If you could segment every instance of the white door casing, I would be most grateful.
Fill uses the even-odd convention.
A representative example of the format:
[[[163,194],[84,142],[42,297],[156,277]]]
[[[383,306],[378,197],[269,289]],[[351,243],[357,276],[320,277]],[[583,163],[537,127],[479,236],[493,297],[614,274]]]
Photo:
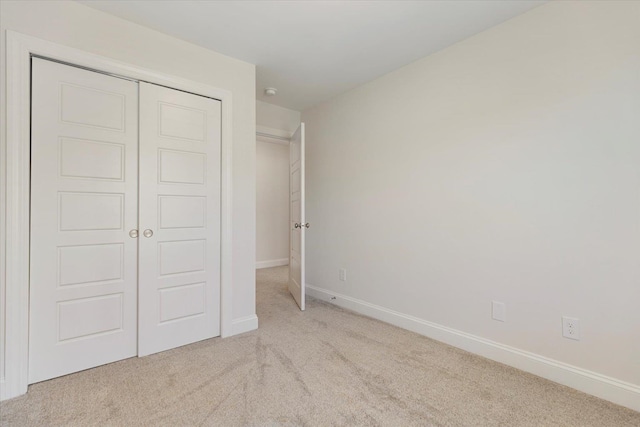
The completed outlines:
[[[220,335],[220,225],[221,101],[151,84],[140,82],[140,170],[139,305],[139,357]]]
[[[305,126],[302,122],[290,139],[290,244],[289,277],[288,288],[301,310],[305,310],[305,234],[307,226],[305,220]]]
[[[129,231],[137,228],[138,104],[137,83],[40,59],[34,57],[32,85],[32,134],[30,304],[29,382],[32,383],[137,355],[137,239],[129,237]]]

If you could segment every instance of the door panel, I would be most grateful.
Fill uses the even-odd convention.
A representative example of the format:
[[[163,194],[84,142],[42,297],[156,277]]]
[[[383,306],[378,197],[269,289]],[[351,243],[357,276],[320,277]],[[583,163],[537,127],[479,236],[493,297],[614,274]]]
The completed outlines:
[[[220,196],[221,103],[215,100],[146,83],[140,83],[140,197],[139,314],[139,355],[142,356],[220,335]],[[142,230],[149,230],[154,234],[145,237]]]
[[[40,59],[34,57],[32,65],[31,235],[29,381],[36,382],[133,356],[137,353],[137,240],[128,236],[129,230],[137,228],[138,101],[137,83]]]
[[[289,277],[288,288],[299,306],[301,310],[305,310],[305,233],[306,229],[305,214],[304,210],[305,206],[304,182],[305,164],[305,127],[303,122],[292,137],[290,143],[290,248]]]

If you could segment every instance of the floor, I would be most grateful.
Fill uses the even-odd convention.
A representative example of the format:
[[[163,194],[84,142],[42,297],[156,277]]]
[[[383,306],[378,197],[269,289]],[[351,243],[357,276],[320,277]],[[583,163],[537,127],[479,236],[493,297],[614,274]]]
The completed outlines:
[[[0,419],[3,426],[72,426],[76,425],[127,426],[201,425],[210,426],[517,426],[640,426],[640,414],[596,398],[418,335],[341,309],[311,298],[304,313],[299,311],[286,286],[287,268],[258,270],[257,307],[260,324],[259,330],[226,339],[213,339],[147,357],[130,359],[31,386],[27,395],[0,404]]]

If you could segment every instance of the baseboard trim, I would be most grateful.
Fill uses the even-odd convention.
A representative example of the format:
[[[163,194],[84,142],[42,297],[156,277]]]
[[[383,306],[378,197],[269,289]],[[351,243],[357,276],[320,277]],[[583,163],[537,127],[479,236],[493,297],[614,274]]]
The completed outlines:
[[[289,260],[288,258],[285,258],[281,259],[277,259],[273,260],[261,261],[256,262],[256,269],[270,268],[271,267],[284,266],[289,264]]]
[[[542,356],[444,326],[328,290],[306,283],[306,291],[308,295],[373,318],[428,337],[490,359],[522,370],[640,412],[640,386],[626,382]]]
[[[11,395],[7,388],[4,378],[3,378],[1,379],[0,380],[0,401],[3,401],[16,396]]]
[[[241,318],[235,319],[232,322],[232,336],[258,329],[258,317],[255,315],[246,316]]]

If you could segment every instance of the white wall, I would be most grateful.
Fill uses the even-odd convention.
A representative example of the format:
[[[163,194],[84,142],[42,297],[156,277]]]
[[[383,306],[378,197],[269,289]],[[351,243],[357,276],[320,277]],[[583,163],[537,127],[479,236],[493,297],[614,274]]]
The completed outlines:
[[[0,79],[2,86],[0,102],[0,115],[4,120],[6,108],[5,30],[11,30],[163,73],[188,79],[231,91],[233,95],[233,201],[233,304],[232,313],[234,319],[245,319],[255,314],[255,110],[255,66],[199,47],[73,2],[41,1],[14,2],[3,0],[0,4],[0,56],[2,60]],[[1,150],[3,162],[6,146],[6,129],[3,123],[0,135]],[[4,206],[4,180],[5,164],[2,168],[2,205]],[[5,292],[3,270],[0,293],[3,304]],[[2,212],[2,246],[4,252],[4,208]],[[2,347],[0,354],[4,354],[4,335],[0,340]],[[4,363],[2,363],[2,378],[4,378]],[[0,311],[5,312],[3,305]]]
[[[289,253],[289,149],[287,145],[258,141],[256,153],[257,174],[256,201],[256,228],[257,232],[256,239],[256,268],[263,268],[281,265],[288,265]]]
[[[256,164],[257,172],[256,201],[256,222],[257,234],[256,241],[257,255],[257,268],[263,268],[288,264],[289,252],[289,149],[285,142],[274,140],[268,143],[266,138],[259,137],[256,144]],[[281,135],[290,135],[296,130],[300,122],[300,112],[284,108],[263,102],[257,101],[257,110],[256,119],[258,131],[269,132],[277,131]]]
[[[315,225],[307,234],[307,283],[318,288],[317,295],[343,294],[356,306],[362,301],[538,355],[633,384],[637,408],[640,382],[640,2],[551,2],[302,113],[307,129],[307,220]],[[582,340],[574,341],[561,337],[561,318],[564,314],[581,319]],[[507,322],[491,320],[491,300],[507,303]],[[348,282],[337,280],[340,266],[348,269]]]
[[[287,131],[292,134],[297,128],[300,122],[300,112],[281,107],[261,101],[256,101],[256,122],[258,127],[266,127],[272,129]]]

